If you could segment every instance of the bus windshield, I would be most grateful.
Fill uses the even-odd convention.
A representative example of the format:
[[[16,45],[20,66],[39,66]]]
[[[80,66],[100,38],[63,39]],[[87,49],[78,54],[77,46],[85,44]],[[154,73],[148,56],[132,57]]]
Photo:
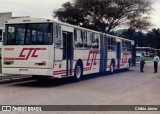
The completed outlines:
[[[49,23],[31,24],[33,23],[29,24],[16,24],[6,25],[6,38],[4,40],[4,45],[51,45],[53,44],[52,29],[52,25],[53,24]]]

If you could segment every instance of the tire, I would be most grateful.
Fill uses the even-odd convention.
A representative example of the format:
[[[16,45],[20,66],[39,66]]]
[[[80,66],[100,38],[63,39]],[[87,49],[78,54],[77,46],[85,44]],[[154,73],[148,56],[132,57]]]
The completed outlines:
[[[78,61],[75,67],[74,76],[74,80],[76,81],[80,81],[83,75],[83,70],[82,66]]]
[[[110,65],[110,74],[113,74],[115,69],[114,68],[114,64],[112,62]]]

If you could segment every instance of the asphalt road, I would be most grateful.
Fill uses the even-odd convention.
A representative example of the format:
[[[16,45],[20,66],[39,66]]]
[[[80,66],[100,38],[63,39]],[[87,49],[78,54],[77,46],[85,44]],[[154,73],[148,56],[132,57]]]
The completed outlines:
[[[160,73],[154,73],[153,72],[153,67],[152,63],[147,63],[145,67],[144,73],[139,73],[139,65],[133,68],[129,71],[121,72],[111,75],[90,75],[86,76],[86,78],[79,82],[74,82],[69,79],[55,79],[49,82],[45,83],[39,83],[34,80],[0,85],[0,105],[160,105]],[[160,72],[160,66],[158,71]],[[112,111],[111,114],[115,114]],[[91,112],[94,113],[99,113],[97,112]],[[134,112],[136,114],[139,112]],[[20,114],[22,113],[17,113]],[[124,114],[126,113],[121,113]]]

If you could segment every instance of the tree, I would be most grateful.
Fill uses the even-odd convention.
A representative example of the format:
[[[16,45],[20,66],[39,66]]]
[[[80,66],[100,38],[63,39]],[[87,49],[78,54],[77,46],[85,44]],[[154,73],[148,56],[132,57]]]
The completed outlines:
[[[160,49],[160,29],[153,29],[147,33],[148,43],[150,46],[151,47],[155,48]]]
[[[149,15],[152,10],[151,3],[150,1],[146,0],[74,0],[72,3],[68,2],[63,4],[61,8],[53,12],[53,14],[54,18],[58,18],[60,21],[84,27],[89,28],[103,32],[109,33],[116,29],[118,27],[125,26],[129,28],[132,28],[140,30],[146,29],[151,25],[149,21]]]
[[[133,29],[129,29],[127,30],[126,30],[123,32],[122,33],[120,36],[128,39],[133,40],[135,41],[135,45],[141,47],[150,47],[160,49],[160,29],[153,29],[150,31],[146,33],[140,32],[142,31],[138,32],[137,32]]]

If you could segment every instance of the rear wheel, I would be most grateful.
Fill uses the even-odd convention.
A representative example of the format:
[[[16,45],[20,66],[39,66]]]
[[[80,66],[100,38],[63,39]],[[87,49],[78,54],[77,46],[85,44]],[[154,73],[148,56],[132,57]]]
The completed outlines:
[[[78,62],[77,63],[75,67],[74,76],[75,81],[79,81],[82,77],[83,73],[82,65]]]

